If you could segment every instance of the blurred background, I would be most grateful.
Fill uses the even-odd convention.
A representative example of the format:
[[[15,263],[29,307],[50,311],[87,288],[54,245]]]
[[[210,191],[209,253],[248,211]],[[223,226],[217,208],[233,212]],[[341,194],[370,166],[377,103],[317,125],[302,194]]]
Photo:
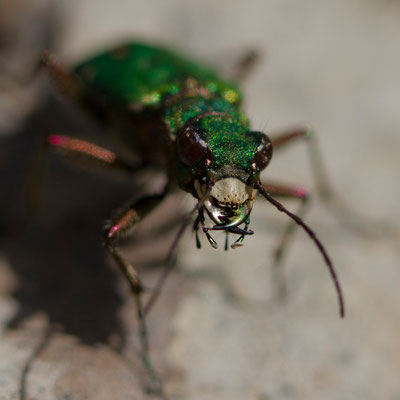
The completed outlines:
[[[316,246],[299,230],[283,264],[289,294],[279,301],[271,268],[273,250],[288,220],[260,198],[253,210],[251,228],[255,231],[242,248],[228,252],[208,248],[196,249],[193,235],[187,232],[180,249],[177,267],[148,320],[154,366],[163,380],[170,399],[257,399],[400,399],[400,291],[399,212],[400,86],[400,2],[396,0],[338,0],[334,2],[277,0],[219,1],[188,1],[2,0],[0,7],[0,359],[0,399],[150,399],[143,391],[144,372],[139,359],[135,308],[124,283],[101,247],[102,222],[141,189],[138,182],[75,168],[53,154],[43,154],[43,140],[49,133],[60,132],[106,144],[105,129],[56,91],[37,65],[42,50],[50,48],[67,67],[99,50],[132,38],[164,44],[226,73],[247,50],[254,49],[262,56],[253,73],[243,84],[244,106],[254,128],[268,134],[304,123],[312,123],[335,190],[366,228],[352,230],[316,194],[306,219],[320,237],[334,260],[345,294],[347,313],[345,320],[339,319],[333,285]],[[162,221],[193,205],[193,199],[186,195],[168,201],[133,238],[120,246],[125,256],[139,267],[145,282],[153,282],[176,231],[156,232]],[[314,184],[305,144],[299,143],[276,154],[264,177],[305,185],[312,190]],[[297,204],[288,202],[289,209],[296,210]]]

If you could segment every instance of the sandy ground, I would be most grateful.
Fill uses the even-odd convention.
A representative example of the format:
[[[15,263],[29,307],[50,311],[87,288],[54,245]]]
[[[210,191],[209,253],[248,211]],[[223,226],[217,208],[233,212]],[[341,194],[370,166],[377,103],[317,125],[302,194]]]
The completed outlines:
[[[214,250],[206,246],[199,252],[190,233],[181,245],[178,265],[148,321],[154,362],[170,399],[258,400],[295,399],[353,400],[400,399],[400,311],[399,228],[400,70],[400,2],[396,0],[339,0],[334,2],[277,0],[221,1],[79,1],[61,0],[51,3],[19,1],[20,10],[3,4],[15,24],[12,30],[1,18],[0,47],[6,65],[29,66],[41,47],[51,45],[62,60],[69,64],[95,50],[130,37],[168,44],[227,72],[238,56],[251,47],[264,56],[243,86],[246,109],[254,128],[271,133],[302,123],[312,123],[336,191],[365,224],[361,232],[351,226],[351,218],[343,219],[315,195],[306,220],[315,229],[334,260],[345,294],[347,318],[339,319],[333,285],[319,253],[304,232],[298,232],[283,265],[288,295],[279,300],[271,267],[272,251],[285,226],[286,218],[260,199],[253,210],[251,227],[256,235],[246,239],[243,248],[233,251]],[[37,94],[49,89],[45,81],[27,91],[3,78],[0,108],[2,141],[0,151],[1,190],[0,259],[0,400],[17,399],[35,400],[138,399],[152,398],[143,392],[144,373],[137,355],[138,343],[134,305],[99,241],[103,221],[132,195],[133,183],[74,169],[52,156],[48,158],[39,213],[27,223],[22,210],[42,138],[55,130],[103,141],[101,128],[64,100],[37,101]],[[149,268],[141,268],[145,281],[151,283],[158,271],[148,259],[149,253],[161,259],[174,235],[152,235],[161,217],[194,204],[189,197],[174,200],[151,219],[153,224],[122,247],[127,258]],[[275,155],[264,177],[315,187],[305,146],[300,143]],[[294,211],[297,205],[288,201],[287,206]]]

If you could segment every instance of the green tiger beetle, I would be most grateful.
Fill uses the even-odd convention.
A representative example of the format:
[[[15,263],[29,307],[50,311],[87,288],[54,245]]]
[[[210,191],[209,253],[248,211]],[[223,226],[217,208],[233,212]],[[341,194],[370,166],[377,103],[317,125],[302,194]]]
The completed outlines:
[[[218,246],[210,231],[226,231],[226,250],[229,234],[238,235],[231,248],[241,246],[244,238],[253,234],[249,228],[251,211],[257,194],[262,196],[275,207],[293,220],[275,256],[280,257],[296,224],[302,227],[318,248],[328,268],[338,294],[340,315],[344,317],[344,302],[340,286],[332,263],[322,243],[300,217],[287,210],[275,197],[299,199],[304,207],[310,194],[304,187],[260,182],[260,175],[270,162],[274,151],[297,139],[312,139],[310,128],[293,129],[270,139],[265,133],[251,130],[249,122],[241,107],[241,95],[235,83],[251,69],[255,57],[248,55],[241,60],[232,81],[222,79],[211,69],[188,59],[170,50],[142,43],[128,43],[102,53],[84,61],[71,70],[64,69],[51,53],[46,52],[42,61],[59,87],[81,105],[108,125],[123,121],[125,129],[119,129],[119,140],[141,160],[137,165],[132,165],[113,152],[89,142],[61,134],[50,135],[47,140],[49,145],[66,153],[96,162],[110,169],[123,170],[133,173],[151,167],[166,172],[167,182],[162,192],[145,196],[117,212],[107,224],[104,236],[104,245],[126,279],[135,298],[138,316],[143,361],[152,380],[158,382],[150,361],[145,317],[154,303],[173,264],[176,247],[186,228],[193,223],[197,247],[201,246],[198,231],[202,231],[213,248]],[[154,291],[146,303],[142,301],[143,286],[135,268],[121,256],[114,244],[120,236],[128,233],[170,193],[178,188],[190,193],[197,201],[196,205],[183,221],[168,254],[163,272]],[[320,177],[321,188],[325,178]]]

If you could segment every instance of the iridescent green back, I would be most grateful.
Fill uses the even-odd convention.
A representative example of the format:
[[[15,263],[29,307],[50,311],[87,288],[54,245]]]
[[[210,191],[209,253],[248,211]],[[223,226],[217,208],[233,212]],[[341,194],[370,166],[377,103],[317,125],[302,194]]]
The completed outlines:
[[[100,95],[105,95],[121,107],[132,108],[136,105],[158,107],[164,94],[174,94],[178,92],[183,81],[188,77],[192,77],[206,87],[211,92],[217,93],[231,102],[236,102],[240,101],[236,86],[220,80],[215,72],[202,65],[187,59],[172,51],[139,43],[129,43],[93,57],[76,66],[75,72],[94,93]]]

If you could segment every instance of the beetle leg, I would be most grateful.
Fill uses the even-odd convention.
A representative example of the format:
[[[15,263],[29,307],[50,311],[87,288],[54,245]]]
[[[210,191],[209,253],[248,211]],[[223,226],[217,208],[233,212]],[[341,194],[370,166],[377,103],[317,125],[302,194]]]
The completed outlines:
[[[99,121],[106,122],[106,117],[104,111],[104,106],[105,98],[100,96],[100,100],[98,96],[93,94],[91,88],[84,84],[84,82],[74,72],[67,69],[61,64],[58,61],[55,55],[48,51],[45,51],[42,56],[41,61],[41,65],[45,67],[53,81],[60,90],[62,92],[74,100],[83,108]]]
[[[340,220],[343,225],[359,234],[363,234],[368,236],[375,235],[381,230],[382,226],[375,222],[365,222],[366,218],[350,207],[338,194],[333,188],[319,149],[315,134],[310,126],[305,126],[286,131],[270,138],[274,149],[279,149],[299,139],[306,140],[311,167],[316,185],[316,191],[321,197],[326,205],[327,203],[331,209]]]
[[[162,392],[161,384],[155,373],[150,360],[149,353],[149,347],[147,330],[141,295],[143,291],[143,286],[136,269],[123,258],[113,243],[123,234],[129,234],[141,219],[161,203],[165,196],[165,192],[163,194],[144,197],[136,202],[113,218],[111,222],[107,226],[104,237],[104,245],[109,253],[116,263],[125,279],[128,283],[135,299],[139,324],[139,330],[142,352],[142,360],[152,382],[157,387],[152,387],[152,391]]]
[[[93,166],[103,170],[105,169],[123,174],[132,174],[145,168],[146,164],[130,164],[123,160],[113,152],[97,145],[89,142],[64,135],[52,134],[47,137],[45,142],[40,137],[35,152],[35,158],[33,161],[26,189],[26,211],[27,217],[32,217],[37,211],[41,201],[41,189],[43,180],[45,165],[45,157],[47,148],[55,149],[73,161],[81,162],[82,167],[89,166]]]
[[[330,201],[333,196],[333,192],[324,163],[323,163],[319,148],[317,144],[315,135],[312,130],[311,126],[305,126],[289,130],[271,138],[272,145],[274,149],[279,149],[299,139],[305,139],[309,150],[309,154],[312,170],[315,178],[317,191],[324,200]]]
[[[65,135],[53,134],[47,137],[47,144],[52,148],[62,151],[66,156],[83,161],[88,164],[90,163],[99,166],[114,170],[132,173],[144,167],[143,164],[136,166],[130,165],[119,157],[113,152],[90,142]]]
[[[282,237],[274,251],[273,267],[276,277],[279,297],[284,297],[287,292],[286,283],[284,278],[282,269],[280,267],[283,258],[286,253],[288,246],[297,226],[295,222],[291,221],[287,224]],[[301,186],[290,186],[274,184],[264,184],[263,186],[265,190],[273,196],[284,198],[289,198],[301,200],[301,205],[296,215],[302,218],[306,210],[310,196],[310,195],[307,189]]]
[[[73,73],[69,71],[60,64],[57,59],[55,55],[50,52],[46,50],[44,51],[42,56],[41,63],[49,72],[50,75],[60,89],[68,95],[75,99],[79,101],[83,100],[85,96],[85,90],[82,84],[77,76]]]
[[[182,223],[168,252],[163,273],[160,276],[152,294],[150,298],[144,308],[145,315],[148,313],[154,304],[161,292],[161,290],[168,276],[171,271],[175,261],[175,251],[187,227],[191,222],[193,216],[196,211],[200,213],[202,212],[203,203],[204,199],[209,195],[210,187],[208,187],[205,194],[204,194],[203,198],[199,199],[195,207],[191,211],[191,212],[184,217]]]
[[[245,52],[234,66],[234,69],[231,78],[234,81],[238,83],[243,82],[249,75],[252,71],[259,60],[259,54],[255,50],[251,50],[246,53]]]

